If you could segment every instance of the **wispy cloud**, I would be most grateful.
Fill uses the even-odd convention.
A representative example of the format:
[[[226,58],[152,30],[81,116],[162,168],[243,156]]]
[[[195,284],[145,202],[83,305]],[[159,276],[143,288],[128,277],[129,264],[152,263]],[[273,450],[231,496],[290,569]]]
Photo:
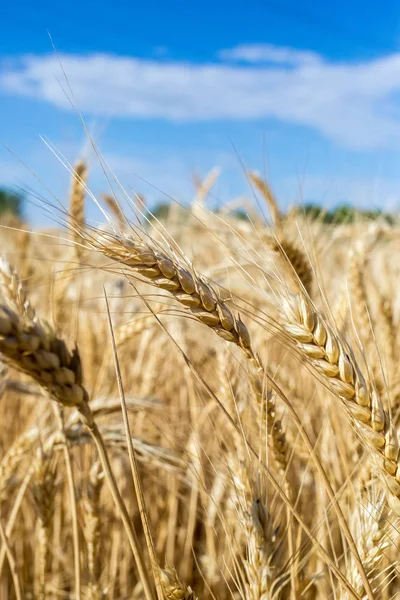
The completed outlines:
[[[243,44],[230,49],[224,49],[218,52],[218,57],[224,60],[251,63],[271,63],[292,66],[302,66],[313,65],[322,62],[321,57],[316,53],[308,51],[297,50],[289,47],[279,47],[269,44]]]
[[[205,64],[141,59],[104,54],[80,55],[61,55],[60,59],[70,84],[79,109],[86,115],[143,119],[162,119],[180,122],[223,120],[257,120],[270,119],[310,127],[334,141],[351,148],[391,148],[400,146],[399,96],[400,88],[400,52],[379,59],[355,63],[338,63],[326,60],[318,54],[267,45],[256,46],[250,45],[222,51],[219,56],[221,60]],[[71,105],[62,87],[66,88],[58,58],[53,55],[31,55],[9,60],[0,66],[0,92],[28,97],[48,102],[62,109],[71,109]]]

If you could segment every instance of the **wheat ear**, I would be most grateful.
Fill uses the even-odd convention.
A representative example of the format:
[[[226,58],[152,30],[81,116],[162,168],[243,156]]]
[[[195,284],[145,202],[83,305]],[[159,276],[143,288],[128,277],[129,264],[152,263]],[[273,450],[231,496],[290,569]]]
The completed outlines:
[[[254,171],[250,171],[248,175],[251,181],[262,195],[266,202],[269,210],[274,227],[278,230],[281,228],[282,222],[282,217],[280,213],[277,201],[267,181],[261,178],[259,174]]]
[[[385,551],[391,544],[390,537],[387,526],[387,511],[385,511],[385,503],[383,497],[375,499],[370,492],[369,497],[361,499],[361,503],[357,508],[353,516],[355,533],[359,549],[368,577],[372,581],[379,565],[383,560]],[[365,589],[358,572],[354,567],[353,560],[350,564],[351,568],[349,575],[349,579],[357,593],[362,597],[365,597]]]
[[[166,566],[164,569],[160,569],[160,578],[165,600],[197,600],[192,589],[188,586],[186,586],[178,576],[174,568]]]
[[[12,363],[17,369],[29,375],[40,385],[49,391],[63,406],[74,406],[85,411],[88,399],[88,395],[82,383],[82,369],[78,350],[76,347],[71,354],[62,340],[54,335],[49,329],[45,330],[39,323],[32,324],[27,323],[23,317],[5,306],[0,306],[0,351],[8,362]]]
[[[385,352],[384,356],[389,376],[389,383],[393,385],[393,380],[396,375],[397,360],[398,356],[397,335],[397,326],[393,311],[393,306],[390,298],[382,294],[379,296],[379,305],[380,309],[379,314],[379,321],[378,325],[382,332],[382,336],[384,343]]]
[[[123,225],[126,220],[122,210],[121,209],[118,202],[114,196],[110,194],[102,194],[101,196],[104,202],[116,219],[116,220],[119,225]]]
[[[69,210],[71,218],[71,229],[73,233],[73,240],[75,243],[75,251],[78,258],[82,255],[82,238],[79,231],[84,228],[85,218],[85,198],[86,194],[85,189],[88,171],[87,165],[85,161],[81,160],[75,164],[71,187],[69,203]]]
[[[263,413],[263,419],[265,417],[268,437],[270,441],[270,446],[273,451],[273,456],[282,472],[285,472],[288,467],[290,451],[281,420],[276,418],[276,409],[275,394],[273,390],[269,389],[264,389],[259,377],[251,377],[251,383],[257,402],[261,406]]]
[[[7,304],[23,315],[32,322],[37,322],[37,317],[35,311],[29,301],[24,286],[21,281],[16,270],[13,267],[4,257],[0,257],[0,288],[2,296],[2,302]]]
[[[372,450],[389,492],[393,507],[400,515],[400,472],[398,439],[390,418],[384,409],[381,399],[371,383],[368,385],[348,345],[330,328],[322,317],[303,295],[287,296],[283,303],[284,328],[301,353],[323,377],[330,390],[341,399],[352,417],[357,429]]]
[[[267,204],[275,231],[276,238],[271,241],[272,249],[280,254],[284,258],[286,265],[291,271],[291,276],[295,275],[307,291],[310,292],[313,278],[312,271],[308,258],[298,246],[286,238],[282,231],[283,220],[279,208],[277,201],[267,181],[263,179],[255,172],[249,172],[249,178],[264,198]]]
[[[150,280],[153,285],[170,293],[182,304],[188,309],[195,318],[214,330],[220,337],[241,347],[246,353],[250,348],[250,338],[248,330],[239,317],[235,317],[225,303],[207,281],[200,276],[191,272],[179,264],[175,257],[170,257],[167,253],[154,248],[151,244],[125,236],[115,236],[104,234],[100,239],[90,239],[91,245],[106,256],[119,263],[127,266],[143,277]]]
[[[365,281],[365,276],[368,258],[367,247],[364,245],[359,248],[354,250],[351,255],[349,263],[349,285],[352,301],[352,310],[354,319],[359,333],[363,342],[369,347],[373,342],[370,319],[370,312],[368,298]]]
[[[204,204],[207,197],[211,190],[215,184],[220,174],[220,169],[214,166],[209,172],[203,180],[194,177],[194,181],[196,188],[196,195],[193,203],[202,208],[204,208]]]
[[[271,586],[274,574],[274,566],[272,560],[273,549],[271,540],[274,539],[266,533],[266,530],[271,528],[267,522],[267,516],[264,508],[262,504],[259,500],[253,500],[247,521],[248,545],[248,554],[245,563],[245,568],[247,576],[246,597],[249,600],[268,600]]]
[[[310,294],[313,280],[313,274],[311,266],[307,256],[305,254],[299,247],[299,246],[283,237],[282,239],[273,241],[272,246],[273,250],[280,253],[284,260],[289,273],[294,279],[298,289],[300,282],[306,291]]]

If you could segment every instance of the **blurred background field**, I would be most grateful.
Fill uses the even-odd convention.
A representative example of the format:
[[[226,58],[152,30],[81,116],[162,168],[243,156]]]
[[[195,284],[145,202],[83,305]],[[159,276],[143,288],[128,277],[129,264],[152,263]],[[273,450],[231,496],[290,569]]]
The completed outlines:
[[[1,264],[2,303],[0,346],[5,363],[2,368],[0,489],[2,527],[8,542],[0,552],[2,597],[154,598],[156,581],[162,598],[364,598],[368,592],[354,554],[356,547],[372,598],[395,598],[398,590],[398,510],[379,468],[379,452],[362,428],[375,423],[376,412],[361,422],[347,414],[351,401],[339,391],[336,400],[313,358],[330,356],[327,344],[322,354],[301,355],[295,349],[282,310],[287,298],[296,293],[325,315],[332,329],[348,350],[353,373],[361,369],[384,417],[384,430],[397,432],[399,414],[398,335],[399,228],[396,215],[341,207],[331,212],[316,206],[294,206],[282,213],[268,183],[252,171],[248,175],[258,202],[246,201],[213,213],[205,207],[218,175],[214,169],[198,186],[189,208],[172,203],[148,211],[144,197],[134,197],[126,214],[111,192],[98,198],[106,210],[103,225],[96,229],[85,220],[85,208],[91,200],[86,186],[87,164],[76,162],[68,195],[68,211],[52,208],[60,227],[31,229],[9,191],[3,193],[2,238],[4,260]],[[69,375],[60,392],[49,381],[60,360],[53,342],[40,342],[47,349],[43,355],[25,341],[31,334],[44,339],[62,338],[79,352],[85,392],[108,453],[111,468],[139,538],[140,555],[150,584],[147,591],[132,551],[90,434],[65,395],[71,386]],[[197,281],[195,295],[208,308],[202,313],[179,295],[173,299],[177,274],[161,280],[150,258],[134,259],[136,248],[154,248],[160,264],[179,265]],[[114,357],[118,360],[152,545],[148,546],[140,516],[141,500],[133,486]],[[206,291],[208,285],[230,315],[240,315],[239,342],[226,331],[222,340],[213,331],[215,322]],[[355,544],[352,548],[329,496],[327,480]],[[120,241],[132,245],[122,264],[112,249]],[[243,337],[248,337],[263,371],[255,368]],[[5,333],[4,319],[20,320],[15,334]],[[308,437],[308,445],[299,431],[297,418]],[[275,392],[271,382],[278,385],[285,401]],[[109,319],[116,344],[113,350]]]

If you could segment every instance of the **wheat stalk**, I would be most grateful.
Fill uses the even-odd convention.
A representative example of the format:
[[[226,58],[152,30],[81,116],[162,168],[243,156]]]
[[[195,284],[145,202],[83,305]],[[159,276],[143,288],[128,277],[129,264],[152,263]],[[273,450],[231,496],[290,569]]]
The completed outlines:
[[[84,503],[85,515],[84,524],[85,528],[84,531],[86,540],[88,556],[88,571],[89,579],[88,588],[86,592],[86,597],[94,600],[102,597],[99,581],[101,570],[100,544],[101,540],[101,516],[100,497],[103,481],[103,475],[100,464],[96,461],[90,470],[87,485],[87,496]]]
[[[43,600],[48,596],[46,590],[46,581],[49,564],[50,540],[55,497],[55,472],[52,463],[52,459],[51,455],[45,455],[40,449],[37,458],[35,462],[32,489],[37,511],[37,545],[36,549],[37,571],[37,576],[35,579],[35,597],[39,598]]]

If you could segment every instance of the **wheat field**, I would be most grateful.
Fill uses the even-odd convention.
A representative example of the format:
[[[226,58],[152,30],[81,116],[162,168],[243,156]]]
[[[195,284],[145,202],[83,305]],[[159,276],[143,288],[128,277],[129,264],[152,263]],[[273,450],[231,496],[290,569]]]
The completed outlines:
[[[400,541],[400,396],[398,310],[400,226],[380,219],[327,224],[321,219],[311,219],[299,208],[282,213],[267,183],[254,173],[248,175],[255,194],[269,212],[268,219],[254,209],[244,220],[233,211],[208,212],[204,201],[218,174],[215,170],[199,187],[195,202],[187,209],[172,203],[165,217],[155,220],[140,198],[125,211],[117,194],[109,193],[98,199],[104,208],[104,224],[95,227],[85,220],[85,204],[94,201],[86,184],[87,164],[75,164],[68,211],[56,213],[62,227],[49,231],[29,231],[24,223],[3,219],[0,271],[0,449],[0,599],[136,599],[151,600],[400,599],[399,545]]]

